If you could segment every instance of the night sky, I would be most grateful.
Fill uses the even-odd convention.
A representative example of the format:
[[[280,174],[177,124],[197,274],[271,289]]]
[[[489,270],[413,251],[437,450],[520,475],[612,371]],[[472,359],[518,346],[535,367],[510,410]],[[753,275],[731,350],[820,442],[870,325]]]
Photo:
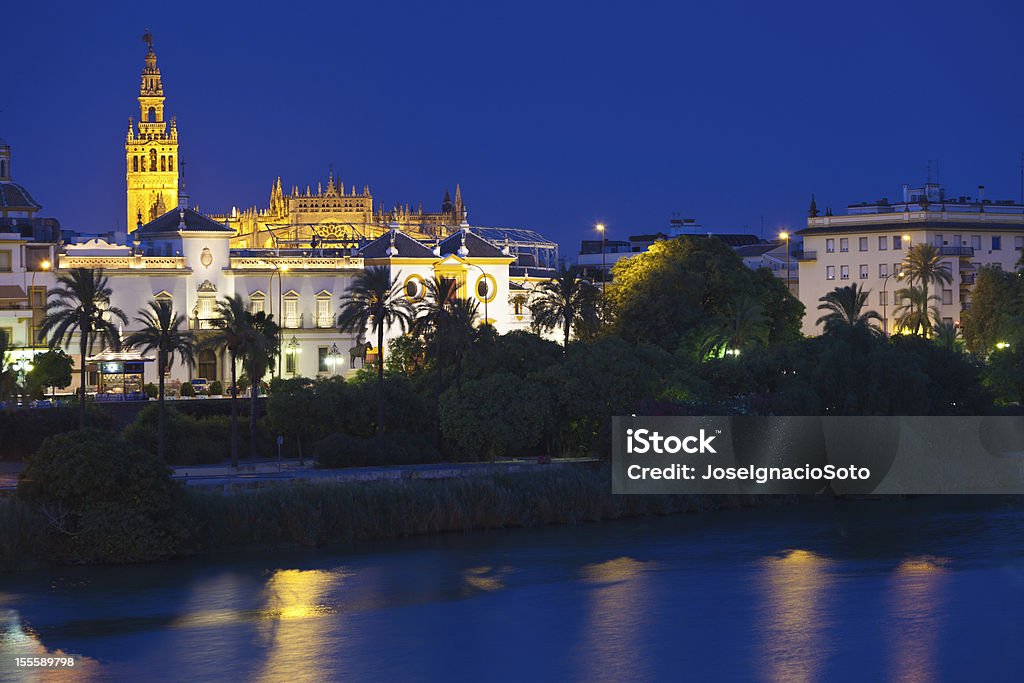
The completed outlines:
[[[673,213],[695,218],[709,230],[759,232],[763,216],[766,234],[802,225],[812,191],[820,208],[898,195],[902,183],[923,183],[928,159],[938,160],[939,178],[954,195],[971,194],[983,183],[989,198],[1020,198],[1019,152],[1024,151],[1024,3],[808,3],[548,2],[328,3],[318,10],[304,3],[253,4],[247,15],[207,3],[72,4],[62,10],[13,2],[3,10],[0,135],[14,147],[13,175],[68,229],[107,230],[124,222],[124,140],[129,116],[137,116],[137,89],[144,56],[143,30],[152,29],[170,115],[177,115],[190,195],[206,211],[267,204],[272,181],[280,174],[286,188],[326,181],[329,163],[347,184],[369,184],[376,200],[438,209],[445,189],[461,183],[472,224],[535,228],[560,242],[569,254],[600,220],[608,224],[610,238],[663,229]]]

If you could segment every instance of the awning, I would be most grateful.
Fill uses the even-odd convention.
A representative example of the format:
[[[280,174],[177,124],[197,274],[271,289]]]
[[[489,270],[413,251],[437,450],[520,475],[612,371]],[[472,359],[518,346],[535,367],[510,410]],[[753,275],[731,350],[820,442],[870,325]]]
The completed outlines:
[[[96,356],[87,357],[87,363],[124,362],[152,362],[156,360],[154,357],[143,357],[140,351],[131,350],[114,351],[110,349],[106,349]]]
[[[0,285],[0,300],[23,300],[28,298],[24,290],[18,285]]]

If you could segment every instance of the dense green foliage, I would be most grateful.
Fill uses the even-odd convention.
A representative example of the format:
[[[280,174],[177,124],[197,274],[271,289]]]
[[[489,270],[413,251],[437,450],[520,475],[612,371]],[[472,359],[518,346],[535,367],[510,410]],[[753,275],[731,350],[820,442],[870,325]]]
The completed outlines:
[[[685,236],[675,239],[656,242],[648,251],[618,262],[613,268],[614,282],[607,293],[614,310],[613,331],[628,341],[656,344],[670,353],[679,351],[699,355],[708,335],[721,326],[721,320],[735,317],[744,300],[756,302],[764,319],[765,333],[759,336],[767,343],[781,343],[798,338],[803,307],[773,275],[748,269],[733,249],[715,237]]]
[[[147,561],[177,556],[189,549],[191,524],[183,512],[184,489],[170,479],[170,472],[154,453],[132,447],[114,433],[85,430],[51,437],[30,457],[20,477],[17,497],[46,522],[46,533],[38,539],[40,554],[64,563],[111,563]]]
[[[172,465],[213,464],[223,462],[230,452],[231,425],[229,417],[221,415],[196,417],[184,413],[173,407],[168,407],[165,416],[165,439],[166,443],[165,460]],[[123,430],[124,439],[130,444],[146,451],[156,453],[158,442],[157,426],[158,422],[158,406],[149,405],[140,411],[136,419]],[[272,436],[263,422],[258,423],[256,451],[261,456],[270,457],[275,454]],[[243,446],[249,447],[247,433],[241,436]]]
[[[10,411],[0,410],[0,460],[15,460],[25,458],[37,451],[44,439],[50,436],[72,431],[78,429],[78,414],[74,408],[66,407]],[[110,414],[90,403],[87,409],[88,423],[98,429],[107,430],[112,429],[114,424]]]
[[[313,452],[316,466],[320,468],[334,468],[364,466],[383,466],[431,463],[438,462],[440,458],[436,448],[419,436],[395,432],[389,432],[379,437],[351,436],[339,433],[332,434],[316,443]]]
[[[42,398],[47,388],[62,389],[69,387],[72,381],[73,359],[61,349],[50,349],[44,353],[36,354],[32,359],[32,369],[27,373],[28,393],[35,398]]]

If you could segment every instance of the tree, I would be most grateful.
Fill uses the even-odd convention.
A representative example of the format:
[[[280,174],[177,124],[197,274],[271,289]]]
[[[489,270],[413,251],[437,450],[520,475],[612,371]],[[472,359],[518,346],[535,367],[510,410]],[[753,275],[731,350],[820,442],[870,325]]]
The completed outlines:
[[[1016,344],[1024,340],[1024,321],[1021,316],[1024,311],[1024,279],[1017,273],[1009,273],[996,266],[985,266],[980,269],[971,292],[971,307],[962,314],[964,343],[971,353],[983,358],[988,357],[999,341]]]
[[[325,423],[317,417],[318,409],[313,381],[303,377],[286,379],[276,379],[272,384],[272,390],[267,402],[267,414],[274,431],[282,436],[295,439],[300,465],[304,465],[303,437],[310,443],[321,437]]]
[[[902,271],[912,287],[916,283],[927,288],[934,284],[943,284],[948,285],[952,283],[952,274],[942,261],[943,257],[941,251],[936,247],[930,244],[922,243],[909,248],[902,266]]]
[[[613,331],[632,343],[653,343],[671,353],[683,350],[689,357],[697,356],[710,325],[733,313],[736,302],[749,297],[760,304],[769,326],[768,342],[774,344],[799,339],[803,307],[780,280],[766,271],[754,271],[745,266],[741,258],[727,244],[717,237],[688,235],[656,242],[645,252],[619,261],[613,266],[614,280],[607,293],[614,309]]]
[[[896,291],[895,296],[902,303],[894,309],[896,327],[898,331],[922,336],[926,338],[931,336],[935,321],[939,320],[941,316],[939,309],[933,302],[941,300],[938,296],[929,294],[925,286],[916,287],[911,286]]]
[[[231,456],[232,466],[238,468],[238,408],[237,403],[238,389],[237,364],[242,351],[243,339],[247,332],[248,322],[248,310],[245,302],[241,295],[236,293],[233,297],[223,299],[217,302],[217,317],[212,323],[216,332],[201,343],[202,347],[226,350],[229,356],[231,379],[230,395],[231,417]]]
[[[709,356],[736,355],[753,345],[766,343],[769,332],[768,325],[770,320],[764,315],[760,302],[750,297],[745,297],[737,301],[728,314],[719,316],[711,325],[701,353],[702,358]]]
[[[406,298],[396,275],[393,279],[387,267],[373,267],[362,270],[355,278],[342,298],[342,305],[338,320],[339,329],[343,332],[362,335],[370,327],[377,337],[377,396],[378,402],[377,435],[383,434],[384,424],[384,334],[386,329],[396,325],[404,334],[412,324],[414,312],[412,306]]]
[[[570,334],[575,326],[591,327],[596,324],[598,291],[591,282],[580,278],[579,268],[562,266],[553,278],[538,285],[531,293],[529,306],[532,316],[534,329],[538,331],[548,331],[561,328],[563,336],[563,349],[568,347]]]
[[[195,363],[196,339],[192,333],[181,328],[186,324],[185,316],[175,312],[171,301],[167,300],[149,301],[148,307],[140,310],[136,320],[142,327],[127,337],[124,343],[131,347],[139,347],[143,353],[157,350],[158,402],[157,454],[161,460],[165,460],[165,375],[174,361],[175,354],[179,356],[185,365],[192,367]]]
[[[72,380],[73,360],[62,349],[51,349],[46,352],[35,355],[32,361],[33,367],[28,374],[29,384],[40,389],[47,387],[64,389],[69,386]]]
[[[7,334],[4,330],[0,329],[0,402],[4,401],[11,395],[15,380],[15,373],[8,363],[7,358],[9,340]]]
[[[942,322],[936,325],[934,341],[940,347],[951,352],[959,352],[959,337],[960,335],[959,330],[953,322]]]
[[[71,345],[73,334],[78,333],[80,363],[79,428],[84,430],[86,417],[86,358],[96,341],[115,350],[120,350],[120,336],[115,320],[127,324],[128,318],[122,310],[109,305],[112,291],[102,269],[76,268],[57,276],[57,286],[48,292],[44,319],[38,333],[39,340],[49,339],[50,348]]]
[[[412,325],[413,331],[424,340],[425,347],[433,350],[433,354],[440,376],[447,364],[455,368],[457,373],[463,356],[474,338],[474,323],[477,317],[478,303],[457,297],[457,283],[454,279],[435,277],[425,282],[425,293],[423,298],[415,307],[415,319]]]
[[[817,319],[816,325],[824,325],[824,334],[833,335],[843,330],[851,328],[867,330],[873,334],[879,334],[881,330],[872,323],[883,320],[875,310],[863,311],[868,300],[869,291],[859,287],[854,283],[844,287],[837,287],[832,291],[821,297],[818,310],[828,312]]]
[[[250,411],[249,420],[250,442],[250,457],[255,460],[257,447],[256,430],[256,417],[258,410],[258,398],[261,381],[271,366],[279,351],[278,345],[280,329],[273,316],[261,311],[254,313],[246,313],[240,349],[240,354],[250,381]]]

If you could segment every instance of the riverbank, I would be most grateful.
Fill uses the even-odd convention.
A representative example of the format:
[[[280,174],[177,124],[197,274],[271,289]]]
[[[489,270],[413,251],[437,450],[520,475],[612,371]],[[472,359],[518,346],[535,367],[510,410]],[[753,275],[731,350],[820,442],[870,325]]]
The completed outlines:
[[[228,495],[217,490],[186,489],[183,505],[190,531],[181,544],[163,557],[274,547],[313,546],[427,534],[562,524],[567,525],[649,515],[662,515],[774,504],[796,499],[764,496],[690,496],[686,495],[612,496],[609,468],[577,467],[479,475],[439,480],[406,479],[395,481],[304,481],[285,486],[236,491]],[[52,547],[63,540],[46,513],[16,498],[0,501],[0,572],[52,564]]]

